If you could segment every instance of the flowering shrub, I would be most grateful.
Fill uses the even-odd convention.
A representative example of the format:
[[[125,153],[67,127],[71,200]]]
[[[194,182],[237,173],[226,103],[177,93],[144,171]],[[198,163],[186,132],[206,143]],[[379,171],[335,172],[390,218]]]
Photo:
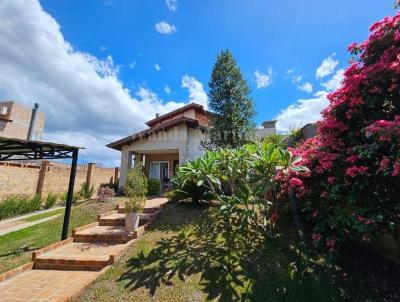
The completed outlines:
[[[300,198],[303,209],[314,228],[312,239],[317,246],[323,247],[331,252],[336,252],[339,246],[349,238],[369,241],[377,231],[394,232],[399,225],[400,213],[399,195],[400,189],[400,13],[393,17],[387,17],[373,25],[370,29],[371,33],[368,39],[360,44],[354,43],[348,47],[354,57],[344,74],[342,86],[328,96],[330,105],[323,111],[323,118],[318,124],[318,136],[308,140],[292,151],[294,155],[302,157],[302,164],[308,167],[311,173],[300,176],[294,175],[290,178],[282,179],[286,184],[286,189],[294,188],[296,195]]]
[[[100,201],[102,201],[102,202],[111,200],[112,198],[115,194],[114,190],[110,188],[106,187],[100,187],[97,194]]]

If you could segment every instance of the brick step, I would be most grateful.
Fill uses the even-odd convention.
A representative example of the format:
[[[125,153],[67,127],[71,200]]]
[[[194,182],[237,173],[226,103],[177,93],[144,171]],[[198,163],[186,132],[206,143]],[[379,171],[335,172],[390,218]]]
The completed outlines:
[[[145,207],[143,213],[152,213],[157,212],[161,210],[161,207],[147,207],[146,209]],[[117,209],[118,213],[125,213],[125,205],[117,205]]]
[[[34,263],[33,269],[71,270],[99,271],[100,270],[108,265],[112,264],[118,257],[129,245],[129,243],[125,244],[95,243],[83,243],[70,241],[60,246],[53,246],[52,249],[44,249],[32,253],[32,259]]]
[[[123,213],[114,213],[107,216],[103,216],[99,217],[99,225],[102,226],[125,226],[125,214]],[[151,213],[142,213],[140,216],[140,225],[153,221],[155,218],[161,211],[159,209],[159,211]]]
[[[76,229],[73,231],[72,235],[74,239],[74,242],[100,242],[121,243],[125,243],[133,239],[138,238],[135,236],[135,232],[130,232],[126,231],[125,226],[100,226],[98,222],[84,227]]]

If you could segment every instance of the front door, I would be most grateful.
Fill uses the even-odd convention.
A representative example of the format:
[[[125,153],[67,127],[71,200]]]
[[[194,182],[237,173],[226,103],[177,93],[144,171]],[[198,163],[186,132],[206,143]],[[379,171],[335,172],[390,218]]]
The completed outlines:
[[[159,180],[163,182],[168,182],[169,180],[168,162],[151,162],[150,165],[150,178],[153,178]]]

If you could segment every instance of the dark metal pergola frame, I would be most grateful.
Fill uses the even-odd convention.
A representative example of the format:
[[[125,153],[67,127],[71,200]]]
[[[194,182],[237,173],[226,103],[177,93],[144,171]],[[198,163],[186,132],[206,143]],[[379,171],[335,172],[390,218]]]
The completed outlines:
[[[68,231],[73,195],[74,186],[77,166],[79,147],[71,146],[57,143],[26,140],[0,137],[0,161],[10,161],[33,160],[70,159],[72,159],[66,205],[61,240],[65,240],[68,235]]]

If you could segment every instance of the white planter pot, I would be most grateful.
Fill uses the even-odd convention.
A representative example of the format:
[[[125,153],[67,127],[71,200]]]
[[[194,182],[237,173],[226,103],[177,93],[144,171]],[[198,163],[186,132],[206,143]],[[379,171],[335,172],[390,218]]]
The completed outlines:
[[[125,226],[127,231],[131,232],[137,229],[139,225],[140,213],[126,213],[125,220]]]

